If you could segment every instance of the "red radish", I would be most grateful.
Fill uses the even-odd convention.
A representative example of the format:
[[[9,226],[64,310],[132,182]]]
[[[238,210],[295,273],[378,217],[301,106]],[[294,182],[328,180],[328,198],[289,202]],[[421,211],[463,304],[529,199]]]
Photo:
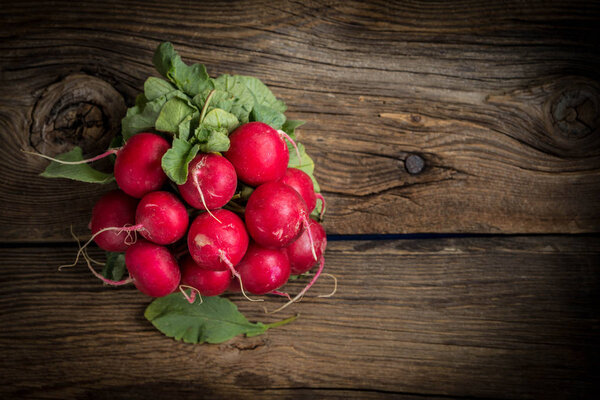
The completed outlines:
[[[232,271],[234,266],[238,264],[244,255],[248,246],[249,239],[243,221],[237,215],[230,211],[224,209],[214,210],[214,215],[218,221],[207,213],[200,214],[193,222],[190,227],[187,239],[189,252],[196,263],[201,267],[206,269],[219,271],[226,270]]]
[[[240,126],[230,134],[230,149],[223,154],[234,166],[238,177],[241,181],[252,186],[257,186],[261,184],[281,178],[285,173],[289,159],[289,155],[287,145],[278,132],[265,123],[259,122],[251,122]]]
[[[35,155],[61,164],[70,165],[89,163],[103,158],[112,154],[117,154],[114,169],[115,180],[120,188],[126,193],[133,197],[140,198],[147,193],[160,189],[167,179],[161,165],[162,157],[171,146],[165,139],[155,133],[138,133],[129,139],[121,149],[110,149],[99,155],[89,159],[77,161],[65,161],[34,152],[24,151],[26,153]]]
[[[182,238],[188,229],[189,219],[185,206],[176,196],[171,193],[163,191],[157,191],[146,194],[141,200],[136,211],[136,224],[141,226],[140,232],[143,237],[152,242],[163,245],[171,244]]]
[[[107,193],[98,200],[93,209],[90,227],[93,235],[101,230],[108,227],[118,227],[135,224],[135,214],[138,200],[126,194],[120,190],[114,190]],[[96,236],[94,240],[99,247],[107,251],[116,252],[123,252],[128,248],[127,236],[114,231],[105,231]]]
[[[244,288],[250,292],[257,295],[266,294],[277,289],[286,283],[290,275],[290,266],[288,258],[284,250],[280,249],[268,249],[253,243],[248,248],[246,254],[237,267]]]
[[[136,287],[142,292],[152,297],[161,297],[169,294],[176,290],[180,282],[181,275],[179,267],[175,258],[166,247],[151,243],[145,240],[139,240],[127,249],[125,256],[125,262],[129,273]]]
[[[150,192],[160,189],[166,181],[167,177],[162,169],[161,162],[163,156],[167,150],[171,147],[169,143],[159,135],[151,133],[138,133],[129,139],[122,149],[118,152],[114,167],[115,178],[118,185],[124,192],[134,197],[139,198]]]
[[[251,237],[262,246],[270,248],[280,248],[289,244],[297,238],[308,223],[306,204],[298,192],[289,186],[279,182],[269,182],[259,186],[250,196],[245,211],[246,226]]]
[[[298,239],[285,248],[287,254],[290,262],[291,272],[293,275],[305,273],[306,272],[316,265],[315,259],[312,252],[313,248],[308,234],[310,229],[314,242],[314,248],[318,259],[321,259],[325,250],[327,243],[326,233],[322,226],[317,221],[309,220],[308,227]]]
[[[187,255],[181,264],[182,274],[181,284],[183,285],[190,286],[198,290],[201,295],[206,296],[214,296],[222,294],[229,287],[232,276],[230,270],[220,271],[215,271],[207,270],[197,265],[191,257]]]
[[[310,214],[315,208],[317,199],[312,180],[308,174],[299,169],[293,168],[288,168],[284,176],[278,181],[292,187],[294,189],[301,195],[307,206],[307,212]]]
[[[237,184],[237,177],[234,166],[225,158],[216,154],[198,154],[190,163],[188,169],[188,180],[182,185],[178,185],[180,193],[184,200],[194,208],[204,210],[213,210],[224,206],[233,196],[235,192]]]
[[[139,232],[146,238],[158,244],[171,244],[183,237],[187,229],[189,219],[184,205],[171,193],[158,191],[147,194],[139,203],[135,212],[135,219],[136,225],[129,225],[125,223],[120,226],[109,226],[96,230],[92,236],[84,245],[80,247],[76,257],[76,262],[82,254],[87,259],[85,251],[86,247],[95,239],[106,233],[110,233],[118,237],[126,232],[122,239],[125,246],[130,245],[137,240],[130,237],[130,232]],[[88,265],[94,274],[106,283],[113,284],[122,284],[122,282],[117,283],[105,279],[95,272],[92,267]]]

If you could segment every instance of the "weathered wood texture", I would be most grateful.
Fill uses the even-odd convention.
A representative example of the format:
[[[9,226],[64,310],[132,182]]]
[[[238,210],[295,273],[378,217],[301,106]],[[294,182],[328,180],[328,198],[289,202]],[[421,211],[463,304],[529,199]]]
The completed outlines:
[[[6,241],[60,241],[68,237],[67,225],[74,223],[78,232],[84,231],[92,203],[105,188],[35,178],[47,162],[21,154],[20,147],[54,154],[81,143],[89,154],[98,152],[117,128],[125,105],[131,105],[147,76],[155,73],[150,61],[153,50],[163,39],[172,41],[188,62],[204,62],[211,74],[232,73],[260,76],[289,106],[289,117],[308,120],[300,136],[317,163],[317,174],[330,204],[326,225],[329,233],[475,232],[591,232],[600,229],[600,105],[599,2],[528,1],[396,2],[383,1],[261,2],[129,2],[109,1],[3,1],[0,22],[1,75],[0,126],[3,144],[0,150],[0,239]],[[408,174],[404,161],[413,154],[424,160],[424,168],[417,174]],[[419,172],[417,162],[410,169]]]
[[[272,397],[290,399],[337,398],[424,397],[557,398],[592,398],[598,384],[594,370],[600,360],[598,289],[600,282],[600,245],[595,237],[556,237],[475,238],[331,243],[327,253],[327,270],[339,277],[339,292],[331,299],[319,299],[313,296],[329,291],[331,282],[323,278],[305,300],[278,316],[264,316],[259,305],[234,297],[241,310],[253,320],[272,321],[299,311],[298,321],[255,338],[237,338],[220,345],[186,345],[161,336],[142,316],[148,299],[132,288],[105,288],[83,267],[57,273],[56,265],[71,261],[73,247],[4,248],[0,254],[0,352],[0,397],[5,398],[235,398],[258,399]],[[279,299],[270,299],[266,305],[281,304]]]

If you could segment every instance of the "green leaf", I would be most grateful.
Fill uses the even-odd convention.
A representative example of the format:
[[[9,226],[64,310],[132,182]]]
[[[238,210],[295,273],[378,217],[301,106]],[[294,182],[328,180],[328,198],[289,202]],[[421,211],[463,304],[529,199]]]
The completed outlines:
[[[305,121],[299,120],[286,120],[283,124],[281,129],[285,132],[293,139],[297,138],[296,137],[295,133],[295,129],[299,127],[300,126],[305,124]]]
[[[272,324],[254,323],[249,322],[238,310],[235,304],[227,299],[220,297],[204,297],[202,303],[196,302],[191,304],[178,292],[164,297],[155,299],[146,309],[145,316],[157,329],[167,336],[188,343],[221,343],[241,334],[245,334],[249,337],[259,335],[265,332],[270,328],[283,325],[293,321],[296,316]]]
[[[178,97],[173,97],[164,104],[155,123],[155,128],[160,131],[169,132],[175,134],[179,133],[179,127],[181,123],[187,119],[191,120],[193,112],[198,111],[195,107],[190,106],[186,101]]]
[[[174,90],[148,102],[144,94],[138,96],[136,100],[136,106],[129,108],[126,115],[122,121],[122,134],[125,141],[137,133],[150,130],[154,130],[156,121],[160,114],[163,107],[167,101],[174,97],[184,100],[188,106],[192,106],[189,97],[179,90]]]
[[[311,178],[314,186],[315,192],[320,192],[320,188],[313,174],[314,172],[314,163],[312,159],[308,155],[304,147],[301,143],[296,143],[300,154],[300,159],[298,159],[297,153],[293,147],[290,143],[286,141],[288,148],[289,153],[289,157],[288,168],[296,168],[301,170],[308,174]]]
[[[275,129],[280,129],[284,123],[286,119],[284,114],[276,110],[264,105],[256,104],[252,110],[250,117],[250,121],[259,121],[265,123],[269,125]]]
[[[251,92],[246,86],[243,81],[237,79],[239,76],[221,75],[213,82],[217,91],[216,93],[223,98],[227,97],[218,92],[227,93],[232,100],[232,102],[228,109],[226,104],[223,104],[223,107],[219,107],[235,115],[241,123],[245,123],[249,122],[249,115],[255,103],[254,97]]]
[[[65,178],[90,183],[98,183],[103,184],[111,182],[114,180],[114,175],[95,170],[86,163],[73,165],[61,164],[53,161],[40,175],[49,178]],[[70,151],[55,157],[62,161],[74,162],[83,160],[82,151],[80,147],[75,147]]]
[[[188,174],[188,166],[191,161],[199,151],[199,147],[179,138],[174,138],[173,141],[172,147],[164,154],[161,162],[162,168],[167,176],[178,185],[184,184],[187,180]]]
[[[239,124],[239,122],[235,115],[221,109],[213,109],[212,111],[208,112],[205,116],[203,121],[201,121],[202,126],[210,128],[217,130],[225,129],[229,133],[233,131]]]
[[[283,102],[277,99],[266,85],[257,78],[248,76],[234,76],[245,85],[252,94],[255,100],[255,105],[260,105],[269,107],[281,113],[285,112],[287,108]]]
[[[107,250],[106,255],[107,261],[101,273],[103,277],[112,280],[116,281],[120,281],[123,277],[126,271],[125,258],[125,253],[108,252]]]
[[[153,57],[153,62],[158,72],[191,97],[195,96],[207,89],[213,88],[213,83],[207,73],[205,66],[201,64],[194,64],[189,66],[183,62],[181,58],[174,49],[172,44],[168,42],[164,42],[159,45]]]
[[[151,101],[157,98],[176,90],[174,86],[168,82],[162,79],[155,77],[149,77],[144,84],[144,94],[147,101]]]
[[[199,111],[195,111],[191,114],[190,118],[186,118],[179,124],[178,129],[178,133],[177,137],[183,140],[189,140],[193,131],[195,130],[198,125],[199,121],[200,113]]]
[[[200,151],[207,153],[210,152],[224,152],[228,150],[230,145],[229,139],[227,135],[227,130],[223,128],[217,130],[209,129],[207,139],[205,143],[199,143]]]

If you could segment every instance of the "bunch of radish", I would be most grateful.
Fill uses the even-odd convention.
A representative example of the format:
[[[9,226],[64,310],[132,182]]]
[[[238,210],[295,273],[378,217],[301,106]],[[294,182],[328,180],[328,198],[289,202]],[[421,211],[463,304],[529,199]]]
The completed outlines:
[[[215,79],[209,78],[203,65],[185,65],[170,43],[162,43],[154,55],[154,65],[167,80],[151,77],[145,82],[144,91],[122,121],[122,137],[116,138],[106,153],[84,161],[79,148],[57,157],[42,175],[75,179],[87,182],[105,183],[114,180],[119,188],[108,192],[94,205],[90,223],[91,239],[79,249],[76,262],[83,256],[94,275],[109,285],[133,284],[143,293],[153,298],[176,294],[190,303],[229,291],[240,291],[247,299],[256,300],[255,296],[271,294],[285,296],[289,300],[280,309],[299,299],[315,282],[323,270],[326,235],[321,223],[325,205],[313,173],[314,165],[303,146],[294,142],[295,130],[302,122],[285,119],[285,107],[261,81],[251,77],[223,75]],[[92,264],[97,262],[87,255],[87,247],[92,241],[111,254],[116,253],[123,256],[128,276],[124,279],[97,272]],[[309,283],[294,298],[280,289],[292,277],[305,274],[313,268],[318,268]],[[110,174],[93,169],[88,163],[110,155],[114,157],[114,172]]]

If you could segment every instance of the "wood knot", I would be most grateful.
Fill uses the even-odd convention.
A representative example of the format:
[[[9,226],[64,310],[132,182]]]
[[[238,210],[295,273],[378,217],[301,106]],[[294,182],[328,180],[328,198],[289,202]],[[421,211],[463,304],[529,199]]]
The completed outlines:
[[[411,154],[406,157],[404,164],[406,169],[408,173],[412,175],[416,175],[420,173],[424,170],[425,166],[425,160],[420,156],[416,154]]]
[[[596,87],[589,85],[583,85],[579,83],[566,88],[557,95],[551,105],[551,115],[554,127],[561,134],[569,139],[582,139],[598,130],[600,123],[600,96]]]
[[[38,152],[49,155],[56,155],[67,151],[76,146],[80,146],[85,154],[91,154],[107,148],[112,138],[119,132],[121,120],[126,110],[124,99],[110,84],[96,77],[78,73],[70,75],[62,80],[47,87],[43,92],[33,108],[32,121],[30,129],[30,143]]]

